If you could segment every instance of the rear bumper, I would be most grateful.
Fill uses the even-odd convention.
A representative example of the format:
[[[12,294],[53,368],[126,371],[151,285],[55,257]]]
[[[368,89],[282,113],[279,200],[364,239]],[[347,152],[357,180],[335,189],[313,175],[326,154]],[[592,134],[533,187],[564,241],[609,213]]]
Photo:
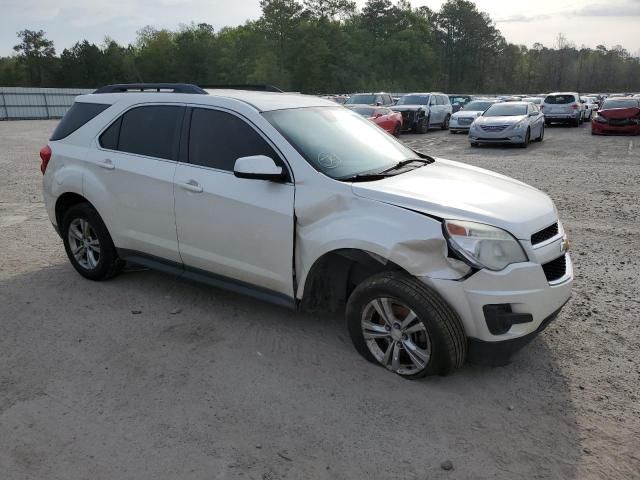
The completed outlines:
[[[549,114],[545,113],[544,116],[546,122],[572,122],[580,119],[580,113],[562,114]]]

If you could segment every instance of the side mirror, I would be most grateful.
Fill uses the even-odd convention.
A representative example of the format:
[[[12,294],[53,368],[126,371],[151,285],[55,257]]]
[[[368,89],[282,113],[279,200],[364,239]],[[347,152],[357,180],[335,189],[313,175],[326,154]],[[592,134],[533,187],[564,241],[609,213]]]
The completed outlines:
[[[239,178],[278,181],[284,180],[286,175],[282,167],[276,165],[275,161],[270,157],[263,155],[257,155],[238,158],[235,163],[234,168],[234,175]]]
[[[528,115],[531,117],[537,116],[539,114],[536,112],[530,112]]]

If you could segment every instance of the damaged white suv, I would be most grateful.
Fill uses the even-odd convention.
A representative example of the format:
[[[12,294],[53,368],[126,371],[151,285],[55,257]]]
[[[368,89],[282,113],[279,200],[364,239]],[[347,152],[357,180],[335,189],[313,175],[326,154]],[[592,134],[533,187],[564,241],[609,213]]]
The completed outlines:
[[[466,360],[500,365],[554,318],[570,296],[573,275],[566,237],[552,201],[545,193],[502,175],[413,151],[364,118],[330,101],[304,95],[235,90],[205,90],[185,84],[112,85],[80,97],[56,129],[48,145],[41,150],[44,198],[50,219],[61,236],[70,261],[80,274],[95,281],[116,275],[126,261],[144,265],[298,309],[346,309],[347,326],[356,349],[369,360],[407,378],[448,373]]]

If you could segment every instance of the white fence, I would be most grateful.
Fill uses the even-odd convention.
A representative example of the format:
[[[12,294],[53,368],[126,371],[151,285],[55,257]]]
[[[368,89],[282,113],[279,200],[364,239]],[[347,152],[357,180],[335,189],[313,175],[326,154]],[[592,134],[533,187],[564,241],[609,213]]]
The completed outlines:
[[[39,119],[44,119],[61,118],[71,106],[76,96],[82,94],[91,93],[93,89],[51,88],[0,87],[0,120]]]

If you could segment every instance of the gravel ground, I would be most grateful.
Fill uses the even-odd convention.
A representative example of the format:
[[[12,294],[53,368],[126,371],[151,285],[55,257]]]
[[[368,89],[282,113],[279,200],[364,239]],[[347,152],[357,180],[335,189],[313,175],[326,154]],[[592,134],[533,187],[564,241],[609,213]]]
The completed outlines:
[[[640,479],[640,326],[639,273],[640,229],[640,137],[590,137],[589,126],[548,128],[545,141],[526,150],[506,147],[469,148],[466,136],[439,131],[403,136],[404,141],[431,154],[499,171],[539,187],[553,196],[573,244],[576,278],[573,297],[554,324],[503,368],[466,366],[451,376],[408,382],[362,360],[351,346],[341,316],[300,315],[277,307],[151,271],[132,271],[105,283],[91,283],[75,273],[66,258],[61,242],[50,226],[41,200],[38,152],[56,122],[0,122],[0,476],[3,480],[24,479],[266,479]]]

